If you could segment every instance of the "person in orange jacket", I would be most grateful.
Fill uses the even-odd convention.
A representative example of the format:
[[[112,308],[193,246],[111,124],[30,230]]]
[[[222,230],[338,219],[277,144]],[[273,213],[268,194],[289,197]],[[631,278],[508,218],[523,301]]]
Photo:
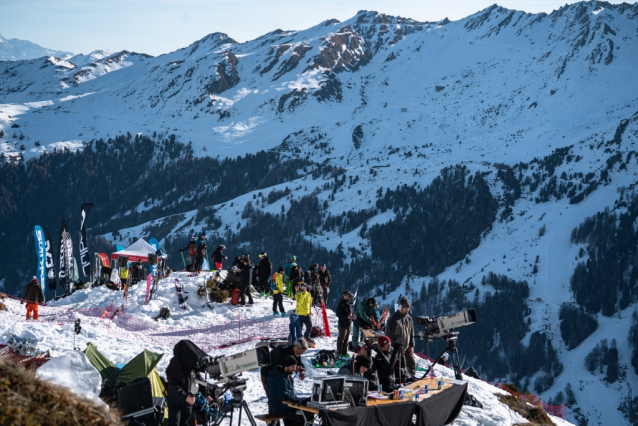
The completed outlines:
[[[22,298],[22,299],[27,301],[26,310],[26,318],[28,321],[33,313],[33,320],[39,320],[38,310],[39,302],[44,302],[44,296],[40,285],[35,275],[32,280],[27,285]]]

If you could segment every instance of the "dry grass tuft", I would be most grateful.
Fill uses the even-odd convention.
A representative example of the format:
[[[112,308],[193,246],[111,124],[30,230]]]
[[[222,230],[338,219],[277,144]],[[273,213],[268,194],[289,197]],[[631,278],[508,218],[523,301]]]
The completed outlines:
[[[506,405],[529,421],[529,423],[517,425],[518,426],[538,426],[555,425],[551,420],[548,414],[540,407],[528,404],[517,397],[512,395],[495,394],[501,403]]]
[[[92,402],[76,395],[64,388],[36,378],[34,372],[26,369],[20,365],[0,358],[0,425],[31,426],[91,425],[102,426],[123,426],[116,413],[106,411]]]
[[[0,302],[0,311],[7,311],[7,307],[6,306],[4,303]]]

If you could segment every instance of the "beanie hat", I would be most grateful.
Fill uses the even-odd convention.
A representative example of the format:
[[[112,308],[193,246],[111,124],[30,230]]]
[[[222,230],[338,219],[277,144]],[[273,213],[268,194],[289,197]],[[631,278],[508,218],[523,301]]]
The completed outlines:
[[[33,276],[31,282],[38,282],[38,280],[36,276]]]
[[[378,346],[382,348],[386,343],[390,343],[391,345],[391,339],[387,336],[383,335],[385,336],[380,336],[378,339]]]
[[[410,301],[407,297],[403,296],[399,302],[400,309],[401,308],[410,308],[411,306]]]
[[[359,342],[356,348],[355,352],[357,353],[363,349],[367,347],[367,346],[366,342],[362,341],[360,342]]]
[[[263,252],[259,254],[259,258],[267,257],[267,253],[265,252]]]
[[[284,268],[280,266],[278,269],[278,272],[284,272]]]
[[[285,368],[286,367],[294,365],[295,367],[297,364],[297,360],[293,355],[289,355],[284,358],[282,366]]]
[[[355,367],[357,371],[358,369],[358,368],[362,366],[368,368],[366,369],[370,369],[370,360],[366,357],[362,356],[358,356],[355,360]]]

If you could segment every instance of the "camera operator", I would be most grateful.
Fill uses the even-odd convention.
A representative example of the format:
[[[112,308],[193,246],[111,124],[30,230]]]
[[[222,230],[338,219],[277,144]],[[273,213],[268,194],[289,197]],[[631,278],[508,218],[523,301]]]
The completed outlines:
[[[168,386],[168,395],[167,402],[169,415],[168,426],[185,426],[192,414],[193,406],[195,402],[195,396],[199,391],[199,387],[196,381],[196,369],[210,357],[193,343],[188,340],[182,340],[176,344],[173,350],[174,356],[170,361],[166,371]],[[213,401],[209,397],[209,402]]]
[[[270,365],[261,367],[261,379],[267,398],[269,398],[269,381],[268,379],[270,372],[274,370],[276,366],[281,365],[286,357],[292,356],[297,360],[295,371],[299,372],[299,378],[303,381],[306,377],[305,367],[301,359],[301,357],[309,348],[308,342],[303,338],[299,338],[291,345],[281,345],[274,348],[270,354]]]
[[[349,364],[344,366],[339,369],[337,374],[341,375],[356,376],[360,376],[366,378],[366,374],[372,368],[370,360],[364,356],[356,356]],[[370,386],[370,389],[375,389],[371,386]],[[370,385],[373,385],[371,382]],[[378,387],[378,383],[376,386]]]
[[[404,296],[399,302],[399,309],[389,318],[386,329],[386,334],[393,342],[400,343],[405,349],[406,364],[402,364],[402,368],[405,367],[410,377],[414,377],[416,373],[416,362],[414,352],[414,326],[412,318],[409,314],[410,310],[410,302],[408,298]]]
[[[296,397],[294,393],[294,383],[291,376],[298,368],[296,356],[288,355],[283,360],[281,364],[276,366],[269,374],[268,378],[269,386],[269,408],[272,414],[284,417],[284,426],[305,426],[305,419],[301,414],[297,414],[297,410],[282,403],[285,401],[303,402],[303,400]]]
[[[380,349],[377,353],[374,359],[374,365],[377,371],[379,381],[384,391],[389,392],[394,391],[396,382],[395,377],[395,369],[399,356],[403,358],[403,349],[400,343],[394,343],[394,348],[391,352],[391,340],[386,336],[382,336],[378,338],[378,345]]]

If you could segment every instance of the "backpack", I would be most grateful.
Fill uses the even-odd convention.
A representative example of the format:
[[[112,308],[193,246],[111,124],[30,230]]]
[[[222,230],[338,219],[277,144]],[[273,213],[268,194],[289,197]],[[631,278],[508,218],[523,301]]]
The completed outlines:
[[[196,242],[191,242],[189,245],[189,254],[192,255],[196,255]]]
[[[232,293],[231,299],[230,303],[232,304],[230,305],[238,305],[240,300],[241,293],[239,289],[234,289]]]
[[[295,284],[302,276],[301,271],[298,265],[294,264],[295,265],[291,265],[291,269],[290,278]]]
[[[274,292],[275,291],[279,291],[276,284],[275,275],[271,276],[269,280],[270,286],[270,290]]]
[[[167,307],[162,307],[159,312],[159,314],[158,316],[154,318],[154,320],[163,319],[165,320],[169,318],[171,313],[169,308]]]
[[[311,338],[324,337],[324,333],[321,327],[319,326],[313,326],[311,330],[310,336]]]
[[[315,365],[319,365],[324,366],[322,365],[330,366],[331,362],[336,362],[339,357],[336,350],[320,350],[317,354],[314,360]]]

